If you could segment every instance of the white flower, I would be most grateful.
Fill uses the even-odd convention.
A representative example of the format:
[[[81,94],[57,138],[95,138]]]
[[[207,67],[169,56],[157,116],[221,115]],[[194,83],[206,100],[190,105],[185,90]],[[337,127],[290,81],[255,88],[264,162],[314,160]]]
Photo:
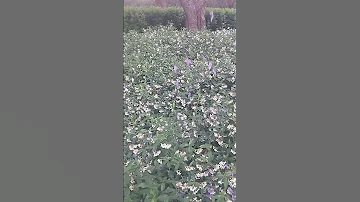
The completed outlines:
[[[143,139],[144,138],[144,134],[139,133],[136,137],[140,139]]]
[[[229,184],[232,188],[236,188],[236,178],[231,178],[233,179],[229,180]]]
[[[158,163],[161,164],[162,164],[162,160],[161,159],[157,159]]]
[[[200,154],[203,150],[204,149],[200,148],[196,150],[195,151],[196,154]]]
[[[154,156],[156,157],[157,156],[161,153],[161,150],[160,150],[156,152],[154,152]]]
[[[208,173],[207,171],[203,173],[203,176],[207,177],[209,175],[209,171]]]
[[[221,147],[223,145],[223,141],[221,139],[217,138],[216,140]]]
[[[219,166],[221,169],[225,169],[226,162],[221,161],[219,164]]]
[[[202,173],[198,173],[195,175],[195,179],[199,179],[203,177],[203,174]]]
[[[182,183],[181,182],[177,182],[176,185],[177,187],[181,187],[182,185]]]
[[[138,149],[134,149],[133,152],[135,154],[137,154],[139,150]]]
[[[202,169],[201,165],[196,164],[198,165],[195,166],[199,169],[198,170],[202,171]]]
[[[193,186],[189,186],[190,191],[194,193],[195,195],[197,193],[199,189],[197,187]]]
[[[163,148],[168,149],[173,145],[169,144],[163,144],[162,142],[161,147]]]

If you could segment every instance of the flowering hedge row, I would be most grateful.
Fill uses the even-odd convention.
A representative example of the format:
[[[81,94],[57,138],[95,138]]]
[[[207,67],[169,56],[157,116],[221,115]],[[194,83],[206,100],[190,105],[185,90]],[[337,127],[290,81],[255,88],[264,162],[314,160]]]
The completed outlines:
[[[124,35],[124,122],[125,202],[144,202],[236,201],[236,169],[235,165],[236,153],[236,145],[235,141],[236,125],[235,75],[236,71],[236,30],[205,31],[198,33],[179,31],[169,27],[160,27],[155,29],[147,30],[143,33],[132,31]]]
[[[128,32],[130,30],[135,30],[140,32],[147,28],[161,25],[166,26],[171,24],[179,30],[185,27],[185,21],[184,12],[182,8],[172,7],[168,8],[148,7],[124,7],[124,32]],[[236,28],[236,9],[210,8],[206,8],[206,23],[207,29],[214,30],[226,29],[228,28],[232,29]],[[214,14],[213,22],[210,21],[210,13],[212,10]]]

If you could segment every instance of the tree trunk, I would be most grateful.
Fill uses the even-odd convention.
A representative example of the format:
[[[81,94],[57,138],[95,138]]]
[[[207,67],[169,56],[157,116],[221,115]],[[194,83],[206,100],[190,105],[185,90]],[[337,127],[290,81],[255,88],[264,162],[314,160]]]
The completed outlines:
[[[236,8],[236,0],[228,0],[228,8]]]
[[[220,2],[221,8],[236,8],[236,0],[221,0],[221,4]]]
[[[168,0],[155,0],[156,6],[163,8],[167,8],[168,6]]]
[[[201,30],[206,28],[205,13],[205,0],[180,0],[180,3],[185,13],[185,24],[187,29],[192,30]]]

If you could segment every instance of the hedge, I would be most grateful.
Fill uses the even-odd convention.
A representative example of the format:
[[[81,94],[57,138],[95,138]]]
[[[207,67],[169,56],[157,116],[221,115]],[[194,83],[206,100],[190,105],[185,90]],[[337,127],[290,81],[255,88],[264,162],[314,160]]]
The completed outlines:
[[[206,30],[199,32],[178,31],[173,27],[159,27],[150,28],[141,33],[132,30],[124,34],[124,82],[123,86],[124,100],[124,202],[148,202],[152,201],[161,202],[236,202],[236,196],[236,84],[236,30],[220,30],[214,31]]]
[[[171,25],[179,30],[185,27],[185,17],[184,12],[182,8],[171,7],[167,8],[151,7],[124,7],[124,32],[129,32],[129,30],[133,30],[141,32],[145,29],[156,26],[166,26]],[[213,31],[218,30],[231,28],[230,29],[236,28],[236,9],[212,8],[206,8],[206,28]],[[212,22],[210,22],[210,11],[214,11],[214,18]]]

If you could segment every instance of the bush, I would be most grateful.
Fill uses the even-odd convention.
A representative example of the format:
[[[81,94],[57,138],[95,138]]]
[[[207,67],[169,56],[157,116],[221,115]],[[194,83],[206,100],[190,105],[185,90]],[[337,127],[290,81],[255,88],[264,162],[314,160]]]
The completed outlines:
[[[125,171],[124,176],[125,202],[138,202],[143,201],[150,202],[211,201],[210,198],[220,201],[235,201],[236,173],[235,163],[236,155],[235,137],[236,129],[235,81],[236,63],[236,30],[227,30],[194,32],[178,31],[172,27],[160,27],[146,30],[142,33],[131,31],[124,35],[124,152]]]
[[[175,27],[179,30],[185,27],[185,21],[184,12],[182,8],[170,7],[170,8],[146,7],[124,7],[124,32],[128,32],[130,30],[135,30],[141,33],[145,29],[156,26],[164,26],[171,25]],[[206,8],[206,23],[207,29],[213,30],[229,29],[236,29],[236,9]],[[210,12],[212,9],[214,12],[214,17],[213,22],[210,22]]]
[[[207,0],[206,3],[206,7],[219,8],[232,8],[236,2],[236,0],[229,1],[221,0]],[[149,6],[156,6],[156,2],[153,0],[124,0],[124,5],[127,6],[144,6],[142,7]],[[181,7],[179,0],[168,0],[168,6],[179,7]]]

